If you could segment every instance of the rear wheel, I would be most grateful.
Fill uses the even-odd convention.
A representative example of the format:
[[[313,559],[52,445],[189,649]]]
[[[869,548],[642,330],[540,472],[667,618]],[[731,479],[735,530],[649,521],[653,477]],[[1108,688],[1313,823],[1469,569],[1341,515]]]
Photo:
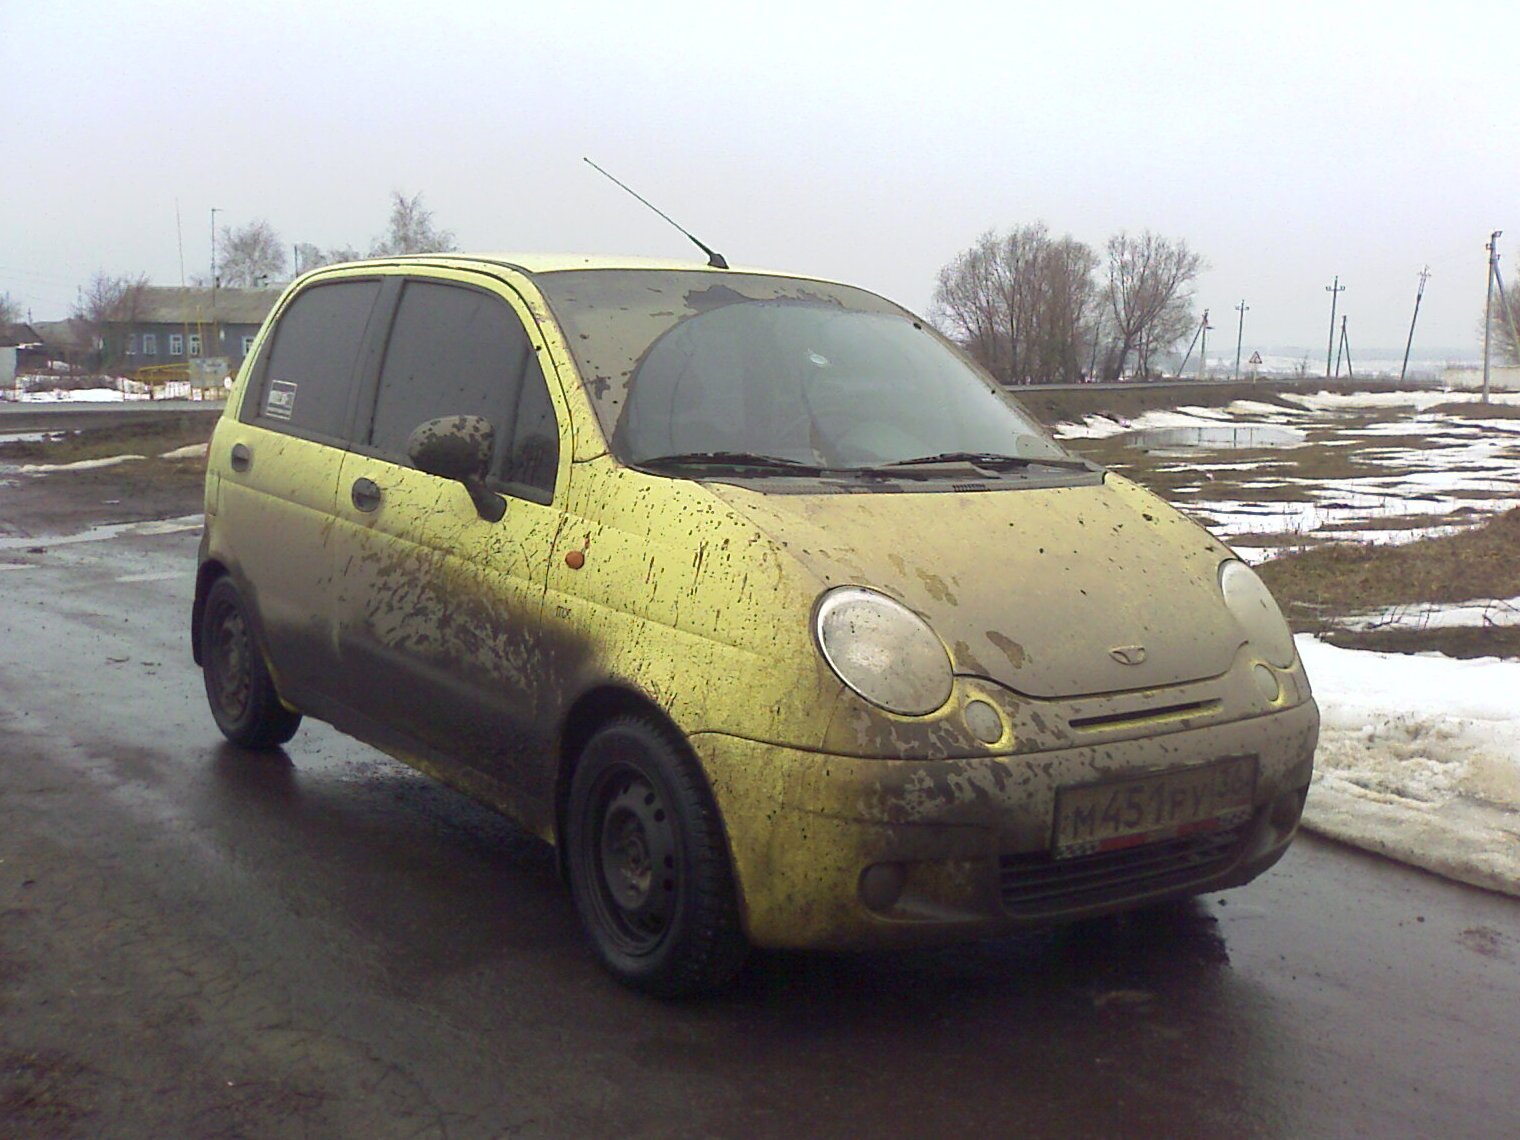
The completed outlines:
[[[276,747],[290,740],[301,723],[301,715],[286,709],[280,702],[255,637],[243,599],[231,579],[223,576],[214,583],[207,596],[201,626],[201,660],[208,701],[217,726],[230,741],[246,748],[265,749]]]
[[[658,996],[677,996],[715,989],[731,979],[742,963],[748,947],[740,928],[734,886],[717,808],[694,761],[663,727],[643,717],[617,719],[596,733],[583,749],[572,781],[566,826],[567,860],[572,890],[582,922],[605,966],[623,983]]]

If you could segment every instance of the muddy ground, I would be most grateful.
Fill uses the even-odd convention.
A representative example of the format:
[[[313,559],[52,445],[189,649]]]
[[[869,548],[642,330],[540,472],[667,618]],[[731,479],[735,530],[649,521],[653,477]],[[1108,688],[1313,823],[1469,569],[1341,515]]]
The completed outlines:
[[[216,406],[168,410],[82,407],[39,411],[6,407],[0,417],[0,535],[29,536],[76,532],[92,525],[178,517],[201,511],[205,464],[204,457],[160,458],[167,453],[207,442],[221,408]],[[141,457],[108,466],[69,466],[128,455]],[[19,473],[27,466],[54,468],[42,474]],[[15,435],[40,436],[44,439],[11,439]]]

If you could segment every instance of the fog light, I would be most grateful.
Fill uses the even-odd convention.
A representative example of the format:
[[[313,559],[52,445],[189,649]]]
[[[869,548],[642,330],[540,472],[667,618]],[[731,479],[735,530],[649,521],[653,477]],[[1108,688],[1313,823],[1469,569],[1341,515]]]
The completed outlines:
[[[859,884],[859,894],[862,901],[869,909],[879,912],[886,912],[896,904],[902,893],[906,879],[905,866],[897,863],[883,863],[867,867],[861,874]]]
[[[1270,704],[1276,702],[1281,694],[1281,687],[1276,674],[1265,665],[1258,664],[1254,667],[1253,675],[1259,691],[1265,701]]]
[[[977,739],[989,745],[994,744],[1002,738],[1004,730],[1001,718],[995,708],[987,702],[980,700],[972,700],[965,706],[964,719],[969,729]]]

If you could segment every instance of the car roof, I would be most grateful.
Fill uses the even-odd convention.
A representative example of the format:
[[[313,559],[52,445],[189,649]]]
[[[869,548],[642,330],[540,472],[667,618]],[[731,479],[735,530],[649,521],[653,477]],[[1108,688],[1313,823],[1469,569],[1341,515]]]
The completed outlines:
[[[499,266],[530,274],[589,269],[634,269],[671,271],[742,272],[805,277],[810,276],[749,267],[716,269],[703,262],[631,256],[588,253],[514,252],[452,252],[375,257],[324,267],[329,268],[411,264],[437,266],[454,265],[465,267]]]

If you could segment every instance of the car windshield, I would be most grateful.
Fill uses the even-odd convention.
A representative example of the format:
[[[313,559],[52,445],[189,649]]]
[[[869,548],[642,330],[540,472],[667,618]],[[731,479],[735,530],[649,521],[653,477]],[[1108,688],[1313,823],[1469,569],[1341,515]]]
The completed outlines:
[[[924,323],[877,296],[844,286],[779,277],[694,271],[579,270],[542,274],[537,279],[563,329],[613,453],[629,464],[742,465],[753,471],[871,469],[916,460],[949,465],[1014,460],[1002,468],[1071,458],[977,368]]]

